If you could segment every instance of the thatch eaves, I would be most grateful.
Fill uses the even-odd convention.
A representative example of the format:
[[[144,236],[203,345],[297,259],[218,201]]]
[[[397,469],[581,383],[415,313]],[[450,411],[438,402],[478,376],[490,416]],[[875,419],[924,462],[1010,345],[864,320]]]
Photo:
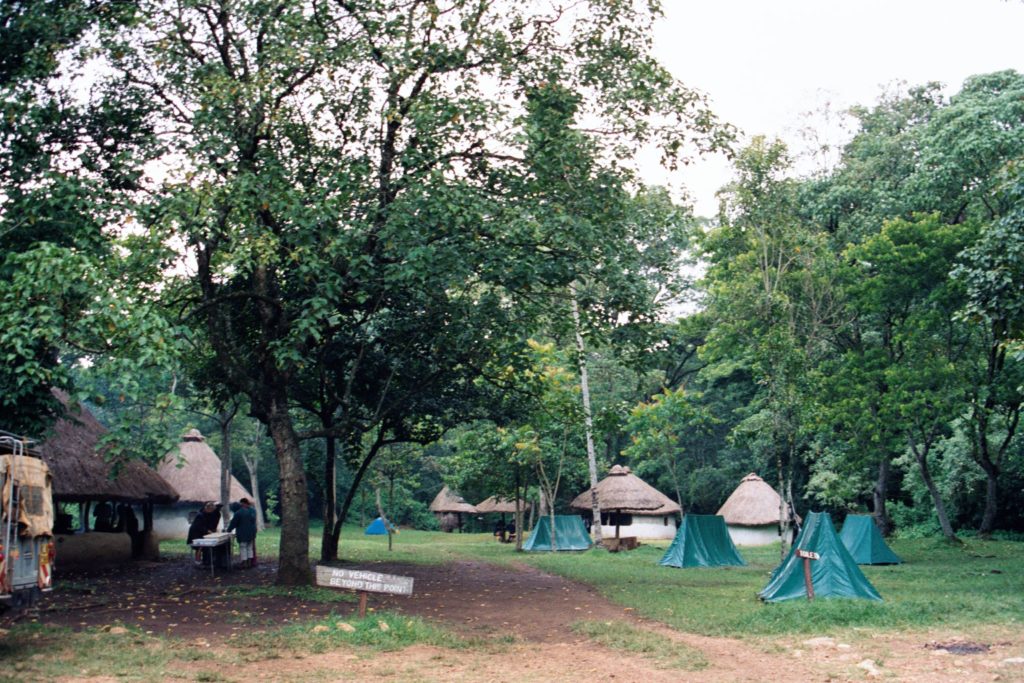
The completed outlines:
[[[608,476],[597,484],[598,500],[601,511],[616,512],[631,514],[666,515],[681,512],[681,507],[669,498],[630,472],[630,468],[615,464],[610,470]],[[571,507],[582,510],[591,510],[591,490],[587,489],[572,501]]]
[[[220,500],[221,459],[207,443],[204,436],[197,429],[192,429],[183,438],[179,445],[167,453],[158,468],[159,475],[178,491],[181,502],[198,503]],[[229,490],[229,499],[234,502],[244,497],[251,499],[253,495],[232,475]]]
[[[478,512],[476,507],[466,502],[464,498],[452,491],[445,485],[431,503],[428,509],[432,512],[439,513],[468,513],[473,514]]]
[[[72,406],[68,395],[60,390],[52,390],[65,412],[55,423],[50,437],[40,445],[39,452],[51,471],[55,500],[67,502],[108,501],[135,503],[171,503],[178,499],[178,492],[142,461],[128,459],[117,464],[117,477],[110,477],[115,465],[104,458],[105,450],[100,444],[100,440],[107,431],[96,419],[88,409],[81,405]]]
[[[516,501],[505,498],[499,498],[492,496],[475,505],[477,512],[485,514],[496,513],[516,513]],[[520,509],[525,512],[529,512],[531,505],[528,501],[520,501]]]
[[[742,479],[739,485],[716,513],[724,518],[727,524],[741,526],[760,526],[780,523],[781,497],[771,486],[753,472]],[[785,513],[785,519],[789,519],[788,509]]]

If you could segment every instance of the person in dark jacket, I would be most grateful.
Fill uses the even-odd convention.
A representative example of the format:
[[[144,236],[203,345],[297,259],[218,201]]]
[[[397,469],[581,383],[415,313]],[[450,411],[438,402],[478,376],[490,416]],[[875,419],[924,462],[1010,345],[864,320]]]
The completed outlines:
[[[190,546],[194,540],[204,537],[206,534],[216,532],[220,523],[220,505],[212,501],[206,503],[202,509],[196,516],[189,528],[187,538],[187,542]],[[205,561],[202,553],[202,549],[195,549],[195,560],[200,563]]]
[[[257,523],[255,510],[250,500],[246,498],[241,498],[239,508],[232,518],[227,529],[234,532],[239,545],[240,559],[240,566],[250,568],[255,565],[255,541],[257,530]]]

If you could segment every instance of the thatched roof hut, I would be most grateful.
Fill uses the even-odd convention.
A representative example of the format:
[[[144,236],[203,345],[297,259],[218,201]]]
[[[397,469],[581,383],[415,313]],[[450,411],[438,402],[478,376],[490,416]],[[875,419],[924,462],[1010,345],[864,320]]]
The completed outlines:
[[[431,503],[429,507],[430,511],[436,513],[467,513],[474,514],[478,512],[476,507],[466,502],[464,498],[452,491],[445,485]]]
[[[752,546],[770,544],[781,540],[780,525],[780,511],[786,521],[790,520],[789,510],[782,511],[782,499],[774,489],[756,474],[752,473],[742,479],[739,485],[716,513],[725,519],[729,532],[734,544]],[[795,529],[790,529],[791,536]]]
[[[457,528],[461,531],[462,527],[462,513],[474,514],[478,512],[477,508],[467,502],[459,495],[444,486],[431,503],[429,509],[438,519],[442,531],[450,532]]]
[[[607,477],[598,483],[596,488],[601,511],[648,515],[668,515],[681,512],[681,507],[676,503],[630,472],[630,468],[616,465],[611,468]],[[576,509],[591,510],[591,490],[587,489],[573,500],[570,506]]]
[[[141,461],[128,459],[118,464],[117,477],[110,477],[114,464],[106,461],[99,440],[107,431],[85,407],[80,405],[72,406],[68,394],[58,390],[52,391],[66,412],[55,423],[52,435],[40,445],[39,450],[53,477],[54,499],[65,502],[110,501],[132,503],[171,503],[178,499],[178,492],[152,469]]]
[[[503,498],[499,498],[492,496],[475,505],[477,512],[485,514],[496,513],[516,513],[516,501]],[[531,503],[524,501],[520,501],[520,510],[527,513],[531,508]]]
[[[745,476],[717,513],[724,518],[728,525],[755,526],[778,524],[780,520],[781,497],[771,486],[753,472]],[[788,510],[785,510],[785,519],[789,519]]]
[[[192,429],[183,438],[181,443],[174,449],[168,452],[158,467],[159,474],[179,492],[181,502],[196,503],[220,500],[221,460],[207,443],[204,436],[196,429]],[[233,475],[230,482],[229,495],[230,500],[236,501],[243,497],[252,499],[252,495]]]

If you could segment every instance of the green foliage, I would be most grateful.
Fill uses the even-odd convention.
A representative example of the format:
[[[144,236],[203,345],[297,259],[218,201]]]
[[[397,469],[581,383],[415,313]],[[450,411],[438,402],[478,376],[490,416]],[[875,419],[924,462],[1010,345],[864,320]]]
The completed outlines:
[[[682,472],[692,468],[692,464],[699,461],[699,454],[692,453],[706,445],[704,439],[715,419],[700,402],[703,395],[680,389],[674,391],[668,390],[654,396],[650,402],[640,403],[631,411],[626,426],[631,435],[632,444],[622,453],[632,459],[640,476],[668,474],[680,504],[688,507],[690,500],[682,497]]]

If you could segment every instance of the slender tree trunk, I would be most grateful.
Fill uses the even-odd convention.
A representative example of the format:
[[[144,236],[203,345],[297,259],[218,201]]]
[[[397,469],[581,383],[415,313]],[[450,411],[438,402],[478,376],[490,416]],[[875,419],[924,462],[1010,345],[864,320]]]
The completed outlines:
[[[928,456],[930,449],[930,445],[919,446],[910,439],[910,447],[919,467],[920,474],[931,496],[942,531],[947,540],[954,543],[961,543],[952,528],[942,497],[931,475],[928,463]]]
[[[219,424],[221,436],[221,461],[220,484],[220,497],[222,518],[225,525],[229,522],[230,514],[230,491],[232,456],[232,430],[234,414],[237,410],[237,405],[235,408],[222,411],[219,416]]]
[[[982,520],[979,529],[979,534],[984,538],[989,538],[995,526],[996,517],[998,509],[998,486],[999,468],[989,461],[982,463],[982,468],[985,472],[986,476],[986,493],[984,510]]]
[[[586,442],[591,491],[592,533],[596,544],[601,544],[602,540],[600,505],[597,489],[598,479],[595,450],[593,440],[593,430],[589,386],[584,340],[582,334],[581,323],[575,283],[570,284],[572,315],[573,319],[580,377],[584,417]]]
[[[309,585],[312,578],[309,560],[309,517],[306,479],[299,444],[285,398],[281,395],[271,398],[269,409],[269,433],[274,442],[280,473],[281,533],[279,551],[279,567],[276,581],[278,585]]]
[[[321,552],[321,561],[326,562],[337,559],[337,545],[334,534],[334,526],[336,522],[336,510],[337,506],[336,493],[337,482],[336,477],[336,442],[335,437],[329,435],[326,439],[326,454],[324,470],[324,494],[323,526]],[[332,425],[330,418],[321,421],[325,429],[330,429]]]
[[[1018,428],[1021,410],[1021,405],[1017,404],[1011,407],[1004,426],[1005,430],[1002,440],[994,446],[989,437],[989,417],[996,408],[995,399],[990,395],[983,405],[978,406],[975,400],[974,413],[974,446],[972,456],[986,474],[986,492],[985,505],[979,533],[984,538],[988,538],[994,530],[998,509],[999,493],[998,482],[1004,455],[1011,444]]]
[[[341,529],[343,525],[360,484],[369,466],[372,462],[383,443],[378,439],[371,447],[368,453],[364,458],[356,472],[351,486],[347,494],[340,513],[336,522],[333,535],[336,552],[339,546],[339,541]]]
[[[255,508],[258,530],[265,530],[265,520],[262,503],[259,492],[258,469],[258,461],[243,455],[243,461],[248,471],[250,483],[250,489],[253,494],[253,503]]]
[[[521,472],[519,466],[517,466],[515,480],[516,506],[515,522],[516,534],[516,551],[522,551],[523,538],[525,531],[523,524],[523,503],[525,499],[525,491],[521,481]],[[532,529],[533,515],[533,509],[531,506],[530,526]]]
[[[890,459],[886,453],[880,461],[875,485],[872,492],[874,520],[883,536],[889,536],[892,531],[892,524],[887,512],[886,504],[890,471]]]

